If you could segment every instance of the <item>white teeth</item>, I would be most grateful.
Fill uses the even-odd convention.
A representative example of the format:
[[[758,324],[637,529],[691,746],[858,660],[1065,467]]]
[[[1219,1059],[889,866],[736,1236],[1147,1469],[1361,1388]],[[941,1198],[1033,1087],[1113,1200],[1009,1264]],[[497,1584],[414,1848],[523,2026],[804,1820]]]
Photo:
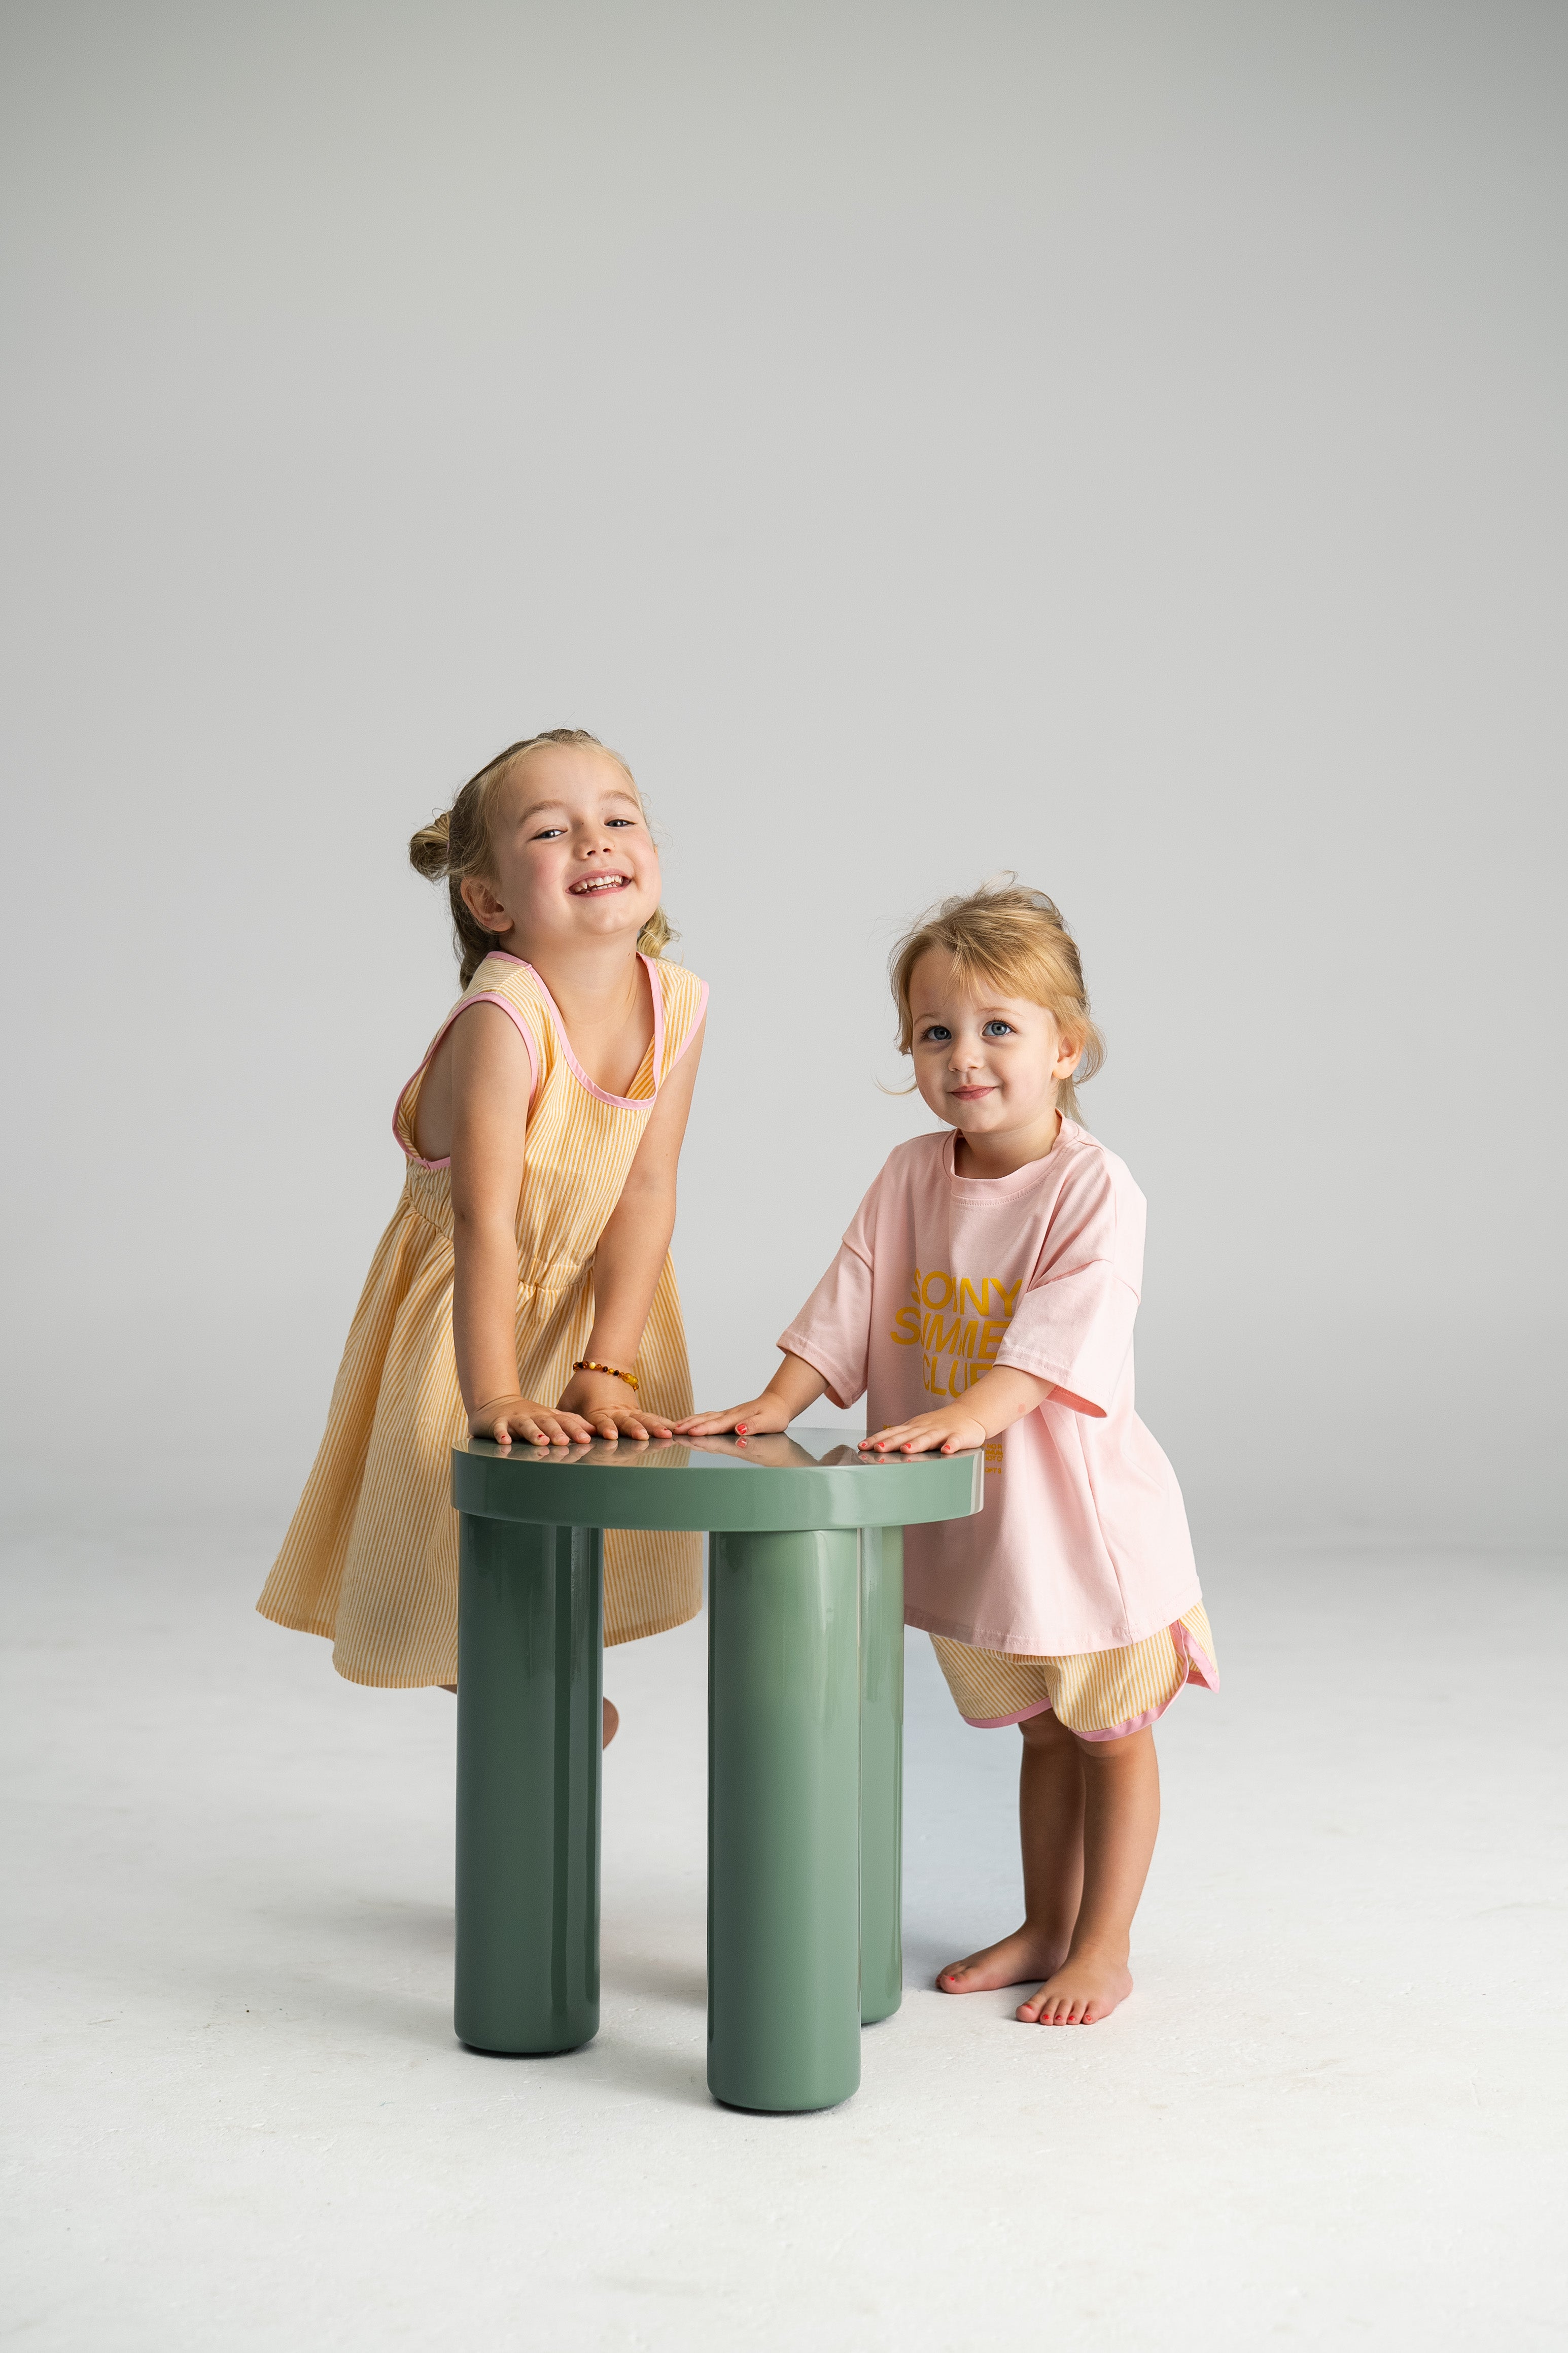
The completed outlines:
[[[572,887],[573,895],[584,895],[610,889],[618,889],[628,885],[629,878],[622,876],[592,877]]]

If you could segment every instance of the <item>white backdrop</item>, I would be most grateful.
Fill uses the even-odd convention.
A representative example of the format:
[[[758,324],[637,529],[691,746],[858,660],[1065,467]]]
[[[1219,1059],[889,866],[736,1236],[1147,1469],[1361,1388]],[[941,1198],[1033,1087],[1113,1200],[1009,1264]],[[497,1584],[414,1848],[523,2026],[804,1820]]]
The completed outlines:
[[[353,1298],[400,1182],[387,1114],[455,986],[440,902],[404,864],[406,835],[503,741],[548,724],[587,724],[631,758],[667,834],[667,902],[714,997],[677,1247],[701,1398],[752,1387],[889,1144],[927,1121],[874,1084],[899,1079],[882,965],[905,918],[1003,867],[1050,890],[1077,929],[1111,1057],[1085,1109],[1151,1198],[1140,1401],[1184,1477],[1197,1529],[1537,1541],[1562,1527],[1549,1400],[1561,1353],[1561,917],[1565,13],[1517,1],[1203,0],[539,5],[35,1],[8,9],[2,88],[7,305],[6,952],[16,973],[8,1060],[6,1440],[24,1508],[286,1512],[307,1467]]]

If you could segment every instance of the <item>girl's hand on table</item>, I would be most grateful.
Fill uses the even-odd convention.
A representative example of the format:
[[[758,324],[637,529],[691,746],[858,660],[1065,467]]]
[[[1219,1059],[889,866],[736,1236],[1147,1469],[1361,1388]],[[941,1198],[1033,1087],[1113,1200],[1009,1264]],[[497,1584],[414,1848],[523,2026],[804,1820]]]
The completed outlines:
[[[588,1442],[595,1433],[579,1413],[551,1409],[529,1400],[515,1393],[487,1401],[469,1411],[468,1425],[471,1435],[491,1439],[500,1446],[509,1448],[517,1436],[536,1446],[565,1446]]]
[[[764,1392],[761,1397],[724,1410],[693,1415],[674,1426],[677,1436],[710,1436],[731,1431],[742,1437],[786,1430],[793,1413],[785,1401]]]
[[[937,1450],[944,1453],[976,1448],[985,1443],[989,1433],[984,1422],[957,1405],[928,1412],[868,1435],[860,1441],[860,1450],[915,1453]]]
[[[637,1393],[612,1374],[586,1372],[574,1374],[561,1398],[558,1411],[563,1417],[579,1416],[593,1425],[587,1435],[615,1440],[623,1436],[645,1442],[651,1439],[667,1439],[673,1433],[670,1419],[640,1405]]]

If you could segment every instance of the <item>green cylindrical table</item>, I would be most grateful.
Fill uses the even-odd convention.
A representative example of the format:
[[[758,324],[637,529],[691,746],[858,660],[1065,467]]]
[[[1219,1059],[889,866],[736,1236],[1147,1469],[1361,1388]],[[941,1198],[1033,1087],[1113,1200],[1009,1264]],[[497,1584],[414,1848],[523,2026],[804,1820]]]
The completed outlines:
[[[454,1451],[452,1493],[460,1518],[456,2029],[460,2040],[485,2052],[541,2053],[576,2048],[597,2031],[603,1529],[710,1530],[709,2086],[718,2099],[740,2107],[793,2112],[836,2105],[859,2084],[858,2028],[895,2010],[901,1996],[902,1527],[972,1514],[983,1505],[982,1455],[865,1457],[834,1431],[779,1436],[507,1451],[479,1439]]]

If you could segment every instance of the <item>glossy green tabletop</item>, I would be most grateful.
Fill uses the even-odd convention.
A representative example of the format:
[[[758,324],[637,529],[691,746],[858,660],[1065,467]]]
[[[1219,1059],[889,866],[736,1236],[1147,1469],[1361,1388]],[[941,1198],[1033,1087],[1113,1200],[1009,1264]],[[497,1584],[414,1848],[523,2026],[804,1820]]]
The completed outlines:
[[[505,1451],[488,1440],[471,1439],[452,1456],[452,1500],[458,1511],[479,1518],[560,1526],[747,1533],[900,1527],[972,1515],[984,1504],[984,1451],[916,1456],[861,1454],[838,1430],[804,1429],[741,1440],[729,1437],[645,1443],[629,1440],[545,1449],[518,1444]]]

